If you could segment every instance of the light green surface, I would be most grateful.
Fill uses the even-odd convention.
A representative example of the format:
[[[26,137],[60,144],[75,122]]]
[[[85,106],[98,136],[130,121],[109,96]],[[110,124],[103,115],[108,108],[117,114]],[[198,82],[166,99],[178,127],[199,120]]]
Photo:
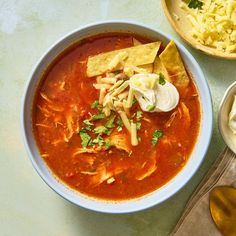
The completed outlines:
[[[168,33],[185,45],[172,29],[163,14],[159,0],[76,0],[72,1],[60,0],[23,0],[19,1],[9,0],[0,0],[0,7],[0,134],[0,171],[1,175],[0,186],[0,235],[9,236],[15,235],[34,236],[42,235],[59,236],[96,235],[100,236],[113,235],[168,235],[180,216],[186,202],[197,185],[218,155],[223,150],[224,145],[217,129],[216,120],[219,103],[227,86],[235,80],[235,61],[226,61],[209,57],[187,46],[202,68],[209,83],[213,98],[215,116],[213,138],[206,158],[200,169],[187,185],[171,199],[160,205],[138,213],[122,215],[111,215],[92,212],[76,206],[64,200],[55,193],[42,181],[33,168],[23,147],[19,120],[22,96],[25,85],[33,66],[46,49],[63,35],[85,24],[102,20],[115,19],[126,19],[144,23]]]

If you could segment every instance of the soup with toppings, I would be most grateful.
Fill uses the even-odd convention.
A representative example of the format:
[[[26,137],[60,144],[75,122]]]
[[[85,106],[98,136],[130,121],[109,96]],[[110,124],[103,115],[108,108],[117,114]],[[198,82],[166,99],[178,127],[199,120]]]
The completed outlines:
[[[69,48],[58,57],[49,67],[44,74],[34,99],[33,116],[33,131],[42,157],[52,172],[68,186],[88,196],[104,199],[115,200],[131,199],[142,196],[159,188],[168,182],[183,168],[192,152],[198,136],[201,118],[198,92],[190,75],[185,68],[178,50],[172,40],[165,48],[160,41],[154,41],[132,34],[113,33],[99,35],[85,39]]]

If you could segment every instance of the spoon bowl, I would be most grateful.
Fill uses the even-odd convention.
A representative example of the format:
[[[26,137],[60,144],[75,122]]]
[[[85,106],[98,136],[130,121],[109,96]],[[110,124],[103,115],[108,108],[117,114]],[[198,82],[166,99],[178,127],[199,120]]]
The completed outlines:
[[[224,235],[231,236],[236,235],[236,188],[224,186],[218,186],[211,191],[210,196],[210,209],[213,220],[215,223],[217,227],[222,233]]]

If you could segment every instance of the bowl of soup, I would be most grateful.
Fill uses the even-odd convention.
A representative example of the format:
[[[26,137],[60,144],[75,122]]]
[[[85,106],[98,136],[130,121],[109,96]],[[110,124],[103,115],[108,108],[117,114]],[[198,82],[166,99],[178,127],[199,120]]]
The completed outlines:
[[[44,55],[33,70],[24,93],[21,121],[25,146],[33,166],[44,181],[61,196],[75,204],[96,211],[111,213],[124,213],[138,211],[160,203],[172,196],[186,184],[194,174],[204,158],[211,138],[212,128],[212,104],[208,86],[201,69],[191,54],[179,43],[160,31],[141,24],[117,21],[94,24],[77,30],[55,43]]]

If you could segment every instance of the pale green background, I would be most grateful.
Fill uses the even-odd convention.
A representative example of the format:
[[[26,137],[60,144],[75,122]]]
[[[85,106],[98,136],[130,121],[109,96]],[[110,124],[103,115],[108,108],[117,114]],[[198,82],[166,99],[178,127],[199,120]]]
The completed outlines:
[[[186,202],[197,185],[224,147],[223,142],[218,132],[216,122],[219,103],[227,86],[235,80],[235,61],[225,61],[207,56],[187,46],[176,34],[170,26],[162,11],[160,0],[76,0],[72,1],[52,0],[23,0],[19,1],[9,0],[0,0],[0,7],[0,128],[0,224],[0,235],[8,236],[17,235],[46,235],[55,236],[96,235],[100,236],[113,235],[168,235],[173,228],[180,216]],[[55,193],[42,181],[33,168],[27,156],[23,146],[19,120],[23,90],[33,66],[46,49],[62,36],[79,27],[89,23],[109,19],[126,19],[144,23],[168,33],[184,44],[198,61],[204,72],[212,93],[214,106],[214,127],[213,138],[206,158],[200,169],[187,185],[171,199],[160,205],[138,213],[119,215],[111,215],[92,212],[73,205],[60,197]]]

